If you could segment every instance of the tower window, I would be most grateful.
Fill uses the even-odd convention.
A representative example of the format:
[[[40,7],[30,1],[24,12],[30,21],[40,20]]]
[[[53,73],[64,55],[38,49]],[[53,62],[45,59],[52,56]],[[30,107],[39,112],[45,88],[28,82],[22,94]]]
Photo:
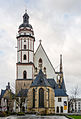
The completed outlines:
[[[24,53],[23,60],[26,60],[26,55]]]
[[[26,49],[26,45],[24,45],[24,49]]]
[[[42,68],[42,59],[40,57],[39,62],[39,66],[41,70]]]
[[[26,40],[23,41],[26,42]]]
[[[27,77],[27,72],[25,70],[23,73],[23,79],[26,79]]]

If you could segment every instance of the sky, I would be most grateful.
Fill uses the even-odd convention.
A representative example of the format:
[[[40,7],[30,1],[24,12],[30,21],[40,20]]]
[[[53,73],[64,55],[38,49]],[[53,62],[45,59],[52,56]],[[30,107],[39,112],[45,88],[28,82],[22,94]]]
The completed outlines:
[[[36,50],[39,44],[39,40],[41,39],[42,40],[42,44],[49,58],[55,69],[56,70],[58,70],[57,66],[59,65],[60,61],[60,54],[62,54],[63,58],[63,66],[64,76],[67,92],[70,95],[72,95],[72,91],[77,85],[78,87],[80,93],[81,90],[81,0],[5,0],[0,0],[0,89],[4,89],[8,82],[12,83],[11,84],[11,87],[13,91],[15,90],[14,85],[15,87],[16,71],[17,53],[17,49],[15,48],[17,45],[17,41],[16,37],[18,30],[19,25],[22,23],[22,17],[25,12],[25,8],[27,11],[30,17],[30,23],[33,27],[34,32],[35,36],[35,50]],[[80,98],[81,96],[79,92]]]

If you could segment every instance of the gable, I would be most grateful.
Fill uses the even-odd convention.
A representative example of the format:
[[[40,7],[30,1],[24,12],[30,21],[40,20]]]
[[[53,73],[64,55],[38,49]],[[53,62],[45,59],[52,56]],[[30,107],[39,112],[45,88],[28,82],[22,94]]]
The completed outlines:
[[[8,90],[6,90],[3,96],[5,98],[10,98],[10,91]]]
[[[36,51],[34,55],[34,62],[35,68],[36,66],[38,70],[39,69],[38,62],[41,57],[42,60],[42,71],[43,71],[45,66],[46,70],[47,78],[55,78],[55,72],[54,68],[49,59],[41,43],[40,44]]]

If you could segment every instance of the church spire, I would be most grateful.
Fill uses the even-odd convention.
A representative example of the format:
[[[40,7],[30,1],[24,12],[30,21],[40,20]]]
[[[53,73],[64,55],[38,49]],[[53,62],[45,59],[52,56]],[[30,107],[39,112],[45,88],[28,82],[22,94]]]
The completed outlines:
[[[62,66],[62,53],[60,56],[60,73],[64,72],[63,71]]]
[[[25,14],[23,16],[23,23],[29,24],[29,15],[27,14],[27,10],[25,10]]]

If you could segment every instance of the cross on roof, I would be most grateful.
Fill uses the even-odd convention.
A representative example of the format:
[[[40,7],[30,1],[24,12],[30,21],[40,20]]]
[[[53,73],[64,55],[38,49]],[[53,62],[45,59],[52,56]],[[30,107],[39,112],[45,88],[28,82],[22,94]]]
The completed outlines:
[[[27,9],[25,9],[25,13],[27,13]]]
[[[41,43],[42,41],[40,38],[39,42]]]

